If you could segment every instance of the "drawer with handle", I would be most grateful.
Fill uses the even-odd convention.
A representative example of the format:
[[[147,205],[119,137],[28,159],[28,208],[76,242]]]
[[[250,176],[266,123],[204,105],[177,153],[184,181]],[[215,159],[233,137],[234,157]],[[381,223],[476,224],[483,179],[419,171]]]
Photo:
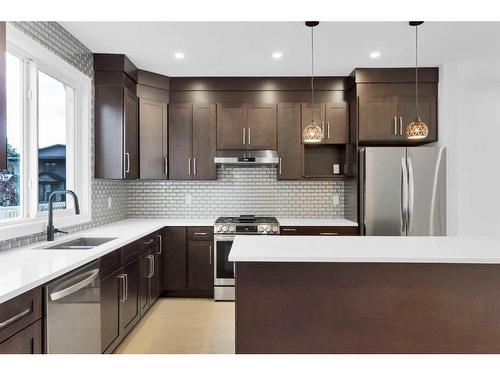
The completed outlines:
[[[299,228],[297,227],[284,226],[280,227],[280,235],[299,235]]]
[[[328,236],[354,236],[358,235],[358,227],[338,226],[305,226],[299,228],[300,235]]]
[[[40,319],[42,315],[42,288],[36,288],[0,304],[0,342],[2,342],[25,328],[34,322]]]
[[[122,255],[122,250],[121,248],[105,255],[100,258],[100,275],[101,279],[103,279],[110,275],[120,268],[123,264]]]
[[[187,236],[188,240],[199,241],[212,241],[213,239],[213,227],[188,227],[187,230]]]

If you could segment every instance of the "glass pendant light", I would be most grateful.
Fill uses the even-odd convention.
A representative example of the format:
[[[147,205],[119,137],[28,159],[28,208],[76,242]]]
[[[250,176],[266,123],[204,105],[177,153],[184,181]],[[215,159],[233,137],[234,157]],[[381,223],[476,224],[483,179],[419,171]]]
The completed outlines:
[[[303,143],[318,143],[322,141],[324,137],[324,133],[322,129],[314,120],[314,33],[313,28],[320,23],[317,21],[306,21],[305,24],[306,26],[311,28],[311,120],[309,124],[303,129],[302,135]]]
[[[412,122],[407,125],[405,132],[406,138],[411,139],[423,139],[427,137],[429,132],[427,124],[420,119],[419,114],[418,87],[418,26],[424,23],[421,21],[410,21],[409,24],[410,26],[415,27],[415,86],[416,108],[416,117]]]

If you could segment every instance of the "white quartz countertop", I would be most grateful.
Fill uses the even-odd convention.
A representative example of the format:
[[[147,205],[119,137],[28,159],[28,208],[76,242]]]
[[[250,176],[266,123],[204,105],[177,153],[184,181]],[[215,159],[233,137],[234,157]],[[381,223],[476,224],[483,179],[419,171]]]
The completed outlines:
[[[284,218],[277,218],[281,226],[338,226],[357,227],[359,223],[345,219],[306,219]]]
[[[0,303],[4,302],[27,291],[43,284],[92,261],[148,234],[167,226],[212,226],[216,218],[210,219],[128,219],[59,237],[53,242],[40,242],[23,247],[8,250],[0,251]],[[80,237],[110,237],[116,239],[89,250],[44,250],[39,248],[53,245]]]
[[[317,236],[236,236],[229,255],[229,260],[236,262],[356,262],[419,263],[447,263],[500,264],[500,238],[444,237],[372,237],[350,236],[329,237]]]

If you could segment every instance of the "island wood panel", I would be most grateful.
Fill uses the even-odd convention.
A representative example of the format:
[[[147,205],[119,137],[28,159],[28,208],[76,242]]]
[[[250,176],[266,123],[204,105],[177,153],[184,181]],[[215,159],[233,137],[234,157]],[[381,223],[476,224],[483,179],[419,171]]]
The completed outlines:
[[[350,263],[275,263],[239,262],[236,266],[236,353],[500,353],[500,299],[497,294],[500,287],[500,265],[476,264]]]

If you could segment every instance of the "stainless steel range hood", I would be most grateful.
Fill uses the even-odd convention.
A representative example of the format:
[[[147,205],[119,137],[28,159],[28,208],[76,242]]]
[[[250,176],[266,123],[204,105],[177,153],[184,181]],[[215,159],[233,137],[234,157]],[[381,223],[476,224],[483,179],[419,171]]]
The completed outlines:
[[[276,150],[218,150],[213,161],[218,165],[243,166],[277,165],[279,162],[279,157]]]

